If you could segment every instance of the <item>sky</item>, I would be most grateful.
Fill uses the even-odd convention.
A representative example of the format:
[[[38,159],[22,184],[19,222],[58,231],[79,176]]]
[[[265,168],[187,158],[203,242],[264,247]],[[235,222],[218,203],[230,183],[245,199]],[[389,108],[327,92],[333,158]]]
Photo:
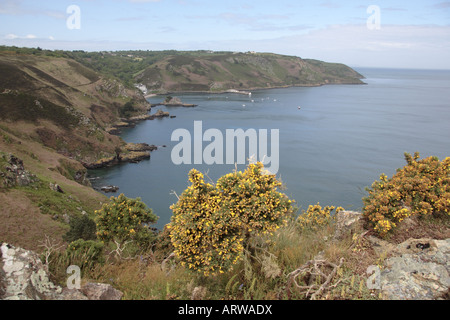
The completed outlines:
[[[269,52],[342,63],[355,67],[415,68],[422,69],[450,69],[450,1],[440,0],[413,0],[409,1],[389,0],[352,1],[348,0],[323,0],[315,1],[291,0],[133,0],[0,0],[0,45],[24,47],[38,47],[54,50],[114,51],[119,50],[196,50]]]

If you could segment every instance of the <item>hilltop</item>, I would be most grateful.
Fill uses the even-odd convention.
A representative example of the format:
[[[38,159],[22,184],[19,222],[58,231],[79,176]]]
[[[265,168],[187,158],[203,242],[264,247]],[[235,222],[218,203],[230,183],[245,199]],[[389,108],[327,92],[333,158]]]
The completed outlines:
[[[328,84],[362,84],[362,75],[345,65],[336,63],[327,63],[322,61],[270,53],[242,52],[181,51],[132,51],[89,53],[77,51],[73,53],[75,59],[84,65],[119,76],[122,80],[128,83],[136,83],[148,93],[188,92],[223,92],[230,89],[241,90],[267,89],[277,87],[300,86],[318,86]]]
[[[360,84],[363,76],[343,64],[332,64],[319,61],[266,53],[226,53],[170,55],[156,62],[139,73],[133,78],[138,82],[144,85],[151,92],[201,91],[210,92],[222,92],[230,89],[249,90],[293,86],[317,86],[327,84]]]

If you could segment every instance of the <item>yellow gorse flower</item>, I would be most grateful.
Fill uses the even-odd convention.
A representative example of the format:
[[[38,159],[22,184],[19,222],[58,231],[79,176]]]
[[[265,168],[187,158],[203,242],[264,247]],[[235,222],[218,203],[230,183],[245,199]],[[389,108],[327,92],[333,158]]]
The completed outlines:
[[[405,152],[405,157],[407,165],[400,169],[389,179],[383,173],[380,177],[380,181],[376,181],[372,184],[372,188],[368,190],[369,195],[363,199],[364,205],[363,211],[368,220],[372,222],[375,230],[382,236],[386,235],[396,227],[398,223],[412,215],[428,215],[441,212],[450,214],[450,185],[450,157],[441,161],[436,157],[429,157],[420,161],[419,153],[416,152],[413,156]]]
[[[202,272],[206,275],[221,273],[232,268],[241,258],[245,242],[251,234],[271,232],[279,228],[279,224],[283,223],[287,214],[291,212],[291,203],[285,195],[278,192],[276,188],[282,184],[272,175],[262,174],[263,165],[260,163],[249,165],[245,172],[237,171],[224,175],[218,180],[216,185],[205,183],[202,174],[193,168],[189,174],[189,180],[191,184],[183,193],[176,204],[172,205],[173,214],[169,229],[171,240],[177,255],[185,266],[193,270]]]

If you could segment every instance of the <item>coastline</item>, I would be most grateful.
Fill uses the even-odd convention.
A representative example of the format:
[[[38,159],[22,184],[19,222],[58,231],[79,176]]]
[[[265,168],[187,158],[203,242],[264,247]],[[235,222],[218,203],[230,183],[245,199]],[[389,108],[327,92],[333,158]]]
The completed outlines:
[[[309,84],[304,84],[284,85],[265,87],[256,87],[246,88],[241,90],[231,89],[216,91],[195,90],[189,91],[182,90],[180,91],[163,91],[149,94],[145,96],[146,100],[148,98],[165,95],[174,94],[225,94],[229,93],[234,94],[240,94],[247,95],[253,91],[258,91],[265,90],[286,88],[305,87],[319,87],[333,85],[368,85],[360,79],[360,83],[350,82],[323,83]],[[152,104],[152,106],[159,105],[166,105],[162,103],[157,104]]]

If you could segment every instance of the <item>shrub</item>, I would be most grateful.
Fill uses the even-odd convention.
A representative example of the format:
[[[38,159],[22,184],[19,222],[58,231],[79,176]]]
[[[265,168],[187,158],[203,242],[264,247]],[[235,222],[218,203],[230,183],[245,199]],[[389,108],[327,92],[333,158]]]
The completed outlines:
[[[443,213],[450,214],[450,156],[441,162],[437,157],[429,157],[425,159],[419,160],[419,153],[415,152],[414,157],[405,152],[405,158],[408,164],[399,170],[390,179],[384,173],[380,177],[380,181],[375,181],[372,185],[372,187],[367,189],[369,195],[363,199],[364,205],[363,211],[365,216],[380,236],[385,236],[392,230],[403,220],[412,215],[426,216],[435,213]]]
[[[103,263],[103,249],[104,245],[100,242],[91,240],[86,241],[82,239],[78,239],[78,240],[71,242],[66,249],[66,253],[69,260],[69,264],[77,265],[81,268],[87,267],[88,268],[92,267],[96,263]]]
[[[133,103],[134,102],[130,101],[126,103],[125,103],[123,107],[119,109],[120,116],[128,118],[129,117],[133,114],[134,111],[136,111],[133,105]]]
[[[149,226],[157,221],[158,217],[154,215],[152,209],[150,209],[142,202],[140,198],[133,199],[127,198],[122,194],[117,197],[111,197],[109,203],[105,203],[100,210],[95,211],[96,215],[97,237],[104,242],[114,241],[119,246],[128,241],[134,241],[139,244],[154,240],[154,235]]]
[[[190,185],[183,193],[176,204],[170,207],[174,213],[169,227],[171,240],[176,254],[180,259],[182,264],[205,275],[221,273],[232,268],[242,256],[244,248],[251,236],[272,232],[279,228],[292,210],[291,202],[286,196],[276,190],[281,184],[274,175],[264,174],[262,163],[249,165],[245,172],[234,172],[221,177],[215,186],[209,183],[205,183],[203,175],[195,169],[191,170],[189,174]]]
[[[331,223],[334,217],[335,216],[330,214],[336,209],[336,213],[341,212],[339,211],[345,210],[341,207],[327,206],[323,208],[320,206],[320,202],[315,205],[310,205],[307,210],[302,212],[297,219],[298,226],[302,229],[310,229],[315,230],[319,228],[327,225]]]
[[[86,215],[79,217],[75,217],[71,219],[69,223],[70,229],[63,237],[64,240],[70,242],[80,239],[87,240],[94,240],[97,238],[96,233],[96,225],[94,221]]]

